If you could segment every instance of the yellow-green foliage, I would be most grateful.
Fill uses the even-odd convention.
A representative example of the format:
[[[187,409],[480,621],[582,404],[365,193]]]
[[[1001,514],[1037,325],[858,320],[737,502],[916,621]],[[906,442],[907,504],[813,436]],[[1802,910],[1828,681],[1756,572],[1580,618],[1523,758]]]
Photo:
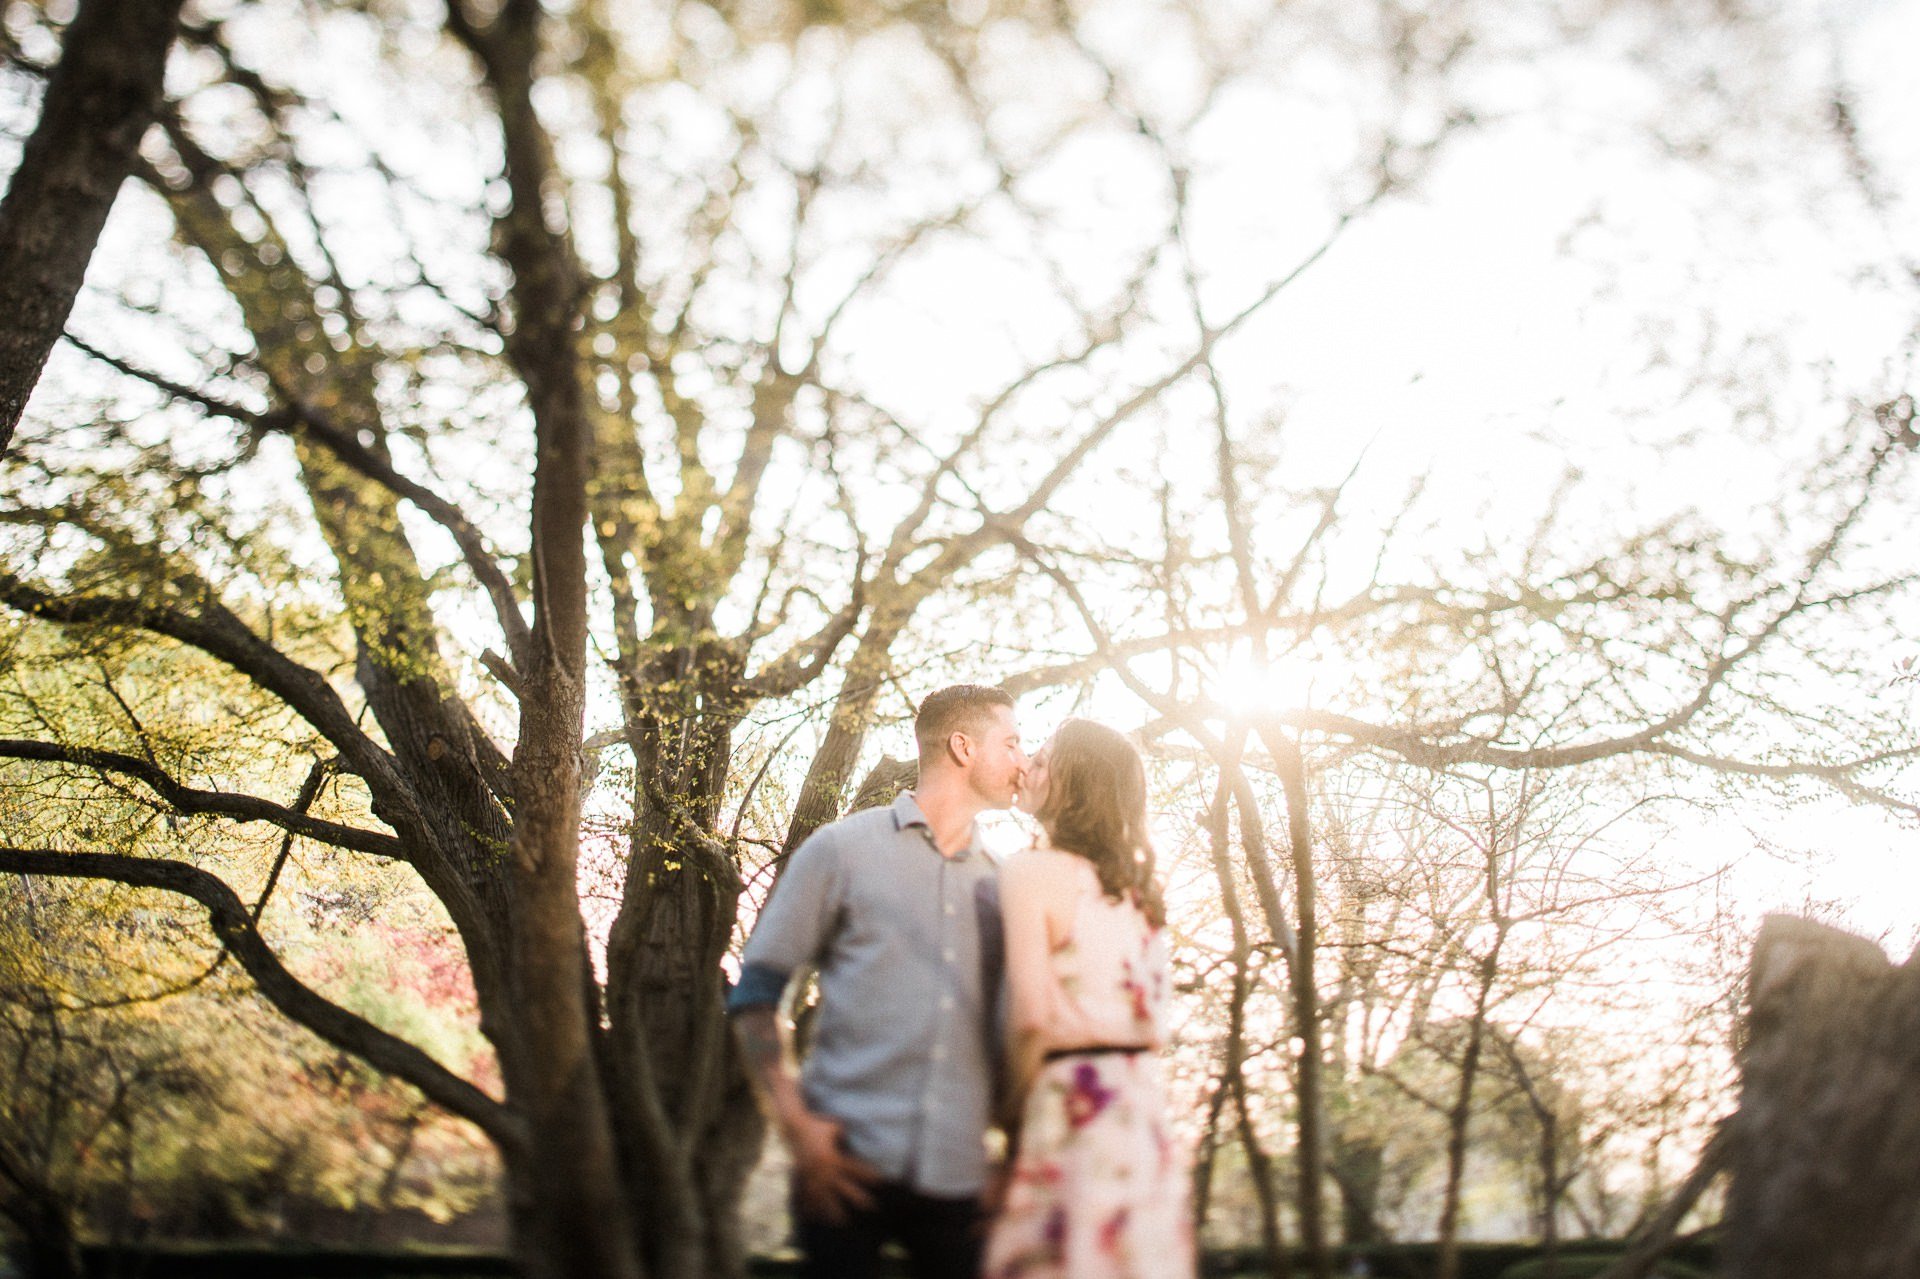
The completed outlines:
[[[495,1170],[491,1149],[471,1129],[424,1106],[418,1095],[349,1060],[266,1005],[235,961],[220,958],[202,907],[181,897],[97,881],[0,876],[0,1141],[29,1153],[40,1175],[99,1232],[131,1216],[168,1231],[272,1230],[289,1202],[413,1207],[445,1218],[489,1193]],[[0,736],[85,745],[154,761],[184,784],[292,802],[320,748],[282,708],[218,663],[163,639],[11,621],[0,635]],[[407,867],[293,841],[261,918],[261,931],[293,973],[328,997],[419,1044],[453,1068],[492,1087],[494,1061],[478,1030],[462,954],[442,912]],[[0,760],[0,823],[16,846],[182,859],[218,874],[251,904],[258,901],[285,840],[278,828],[209,816],[182,816],[137,780],[69,765]],[[331,776],[312,809],[315,815],[377,829],[358,786]]]

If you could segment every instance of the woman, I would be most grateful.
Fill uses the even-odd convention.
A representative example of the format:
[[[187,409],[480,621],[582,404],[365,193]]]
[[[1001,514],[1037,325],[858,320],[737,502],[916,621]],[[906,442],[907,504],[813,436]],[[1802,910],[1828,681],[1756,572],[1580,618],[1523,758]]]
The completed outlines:
[[[1009,1006],[1009,1134],[1014,1152],[1004,1202],[989,1231],[985,1271],[989,1279],[1181,1279],[1194,1273],[1185,1163],[1169,1129],[1156,1051],[1162,1041],[1168,986],[1164,916],[1147,837],[1146,786],[1141,758],[1123,736],[1095,722],[1068,720],[1030,763],[1018,802],[1043,828],[1037,846],[1011,858],[1001,872]]]

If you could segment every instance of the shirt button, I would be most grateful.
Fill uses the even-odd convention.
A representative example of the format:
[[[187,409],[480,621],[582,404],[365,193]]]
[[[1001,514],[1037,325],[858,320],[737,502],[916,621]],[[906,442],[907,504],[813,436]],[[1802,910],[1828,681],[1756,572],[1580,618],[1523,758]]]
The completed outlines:
[[[944,1011],[949,1011],[953,1009],[955,1005],[954,997],[950,996],[943,996],[940,1002],[940,1008]]]
[[[950,962],[955,961],[957,957],[957,952],[950,947],[945,949],[944,954],[944,958]]]
[[[937,1062],[945,1060],[946,1050],[944,1044],[937,1044],[933,1047],[931,1055],[933,1060]]]
[[[945,914],[950,917],[957,915],[957,908],[950,903],[945,906]]]

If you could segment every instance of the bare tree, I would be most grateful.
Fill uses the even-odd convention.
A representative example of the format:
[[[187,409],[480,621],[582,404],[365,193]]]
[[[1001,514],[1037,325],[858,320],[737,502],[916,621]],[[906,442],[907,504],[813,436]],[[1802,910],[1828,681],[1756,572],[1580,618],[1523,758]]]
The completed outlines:
[[[1446,1172],[1439,1229],[1443,1267],[1457,1267],[1459,1214],[1476,1094],[1515,927],[1648,891],[1623,879],[1584,883],[1560,862],[1590,838],[1554,820],[1559,852],[1535,872],[1554,892],[1517,906],[1514,854],[1540,836],[1519,834],[1529,802],[1508,813],[1493,798],[1516,786],[1524,796],[1560,775],[1590,774],[1625,794],[1747,780],[1815,788],[1904,815],[1917,811],[1899,773],[1918,748],[1898,719],[1802,697],[1782,679],[1839,613],[1860,606],[1861,624],[1885,630],[1892,618],[1881,606],[1911,591],[1913,574],[1874,563],[1884,502],[1903,485],[1910,438],[1866,408],[1853,415],[1851,438],[1822,461],[1826,523],[1781,538],[1782,553],[1766,564],[1740,564],[1711,553],[1711,534],[1671,524],[1631,535],[1587,561],[1556,563],[1551,515],[1514,554],[1522,566],[1498,586],[1457,569],[1423,582],[1386,582],[1378,575],[1390,552],[1370,556],[1376,576],[1335,593],[1319,555],[1339,529],[1339,492],[1305,498],[1304,540],[1255,551],[1254,518],[1233,495],[1233,443],[1222,442],[1226,515],[1217,551],[1166,541],[1157,559],[1105,556],[1106,599],[1131,598],[1130,607],[1096,606],[1093,584],[1061,567],[1062,552],[1023,538],[1021,548],[1052,580],[1113,680],[1152,712],[1144,732],[1169,756],[1214,767],[1250,831],[1264,832],[1263,804],[1289,822],[1291,910],[1261,836],[1246,845],[1242,870],[1262,901],[1274,946],[1293,962],[1287,1024],[1300,1046],[1295,1068],[1302,1235],[1315,1228],[1323,1154],[1324,1004],[1306,935],[1320,939],[1316,858],[1325,858],[1329,830],[1308,824],[1310,779],[1372,759],[1425,779],[1415,790],[1432,795],[1451,782],[1480,788],[1491,805],[1478,816],[1437,806],[1429,814],[1455,830],[1480,829],[1470,875],[1437,893],[1419,924],[1440,947],[1411,992],[1428,1009],[1450,974],[1464,974],[1467,997],[1451,1095],[1433,1104],[1446,1121]],[[1266,706],[1258,689],[1235,690],[1209,670],[1253,678],[1285,652],[1355,654],[1347,694],[1376,705],[1383,687],[1421,710],[1402,724],[1318,706]],[[1206,637],[1217,627],[1253,647],[1253,662],[1229,660],[1230,640],[1195,639],[1162,661],[1152,635]],[[1440,692],[1432,673],[1447,667],[1466,682]],[[1658,663],[1630,656],[1620,637],[1634,637]],[[1765,759],[1743,755],[1739,743],[1767,741]],[[1111,619],[1167,619],[1166,631]],[[1271,597],[1244,586],[1272,582]]]

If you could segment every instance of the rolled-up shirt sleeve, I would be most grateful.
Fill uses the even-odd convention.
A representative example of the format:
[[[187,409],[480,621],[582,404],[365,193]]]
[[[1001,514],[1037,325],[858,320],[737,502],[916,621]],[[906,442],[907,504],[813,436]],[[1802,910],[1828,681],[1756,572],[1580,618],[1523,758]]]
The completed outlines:
[[[777,1005],[793,972],[818,962],[826,947],[832,925],[841,908],[841,863],[831,837],[824,830],[811,837],[792,855],[761,911],[742,954],[742,976],[726,1001],[728,1013]]]

